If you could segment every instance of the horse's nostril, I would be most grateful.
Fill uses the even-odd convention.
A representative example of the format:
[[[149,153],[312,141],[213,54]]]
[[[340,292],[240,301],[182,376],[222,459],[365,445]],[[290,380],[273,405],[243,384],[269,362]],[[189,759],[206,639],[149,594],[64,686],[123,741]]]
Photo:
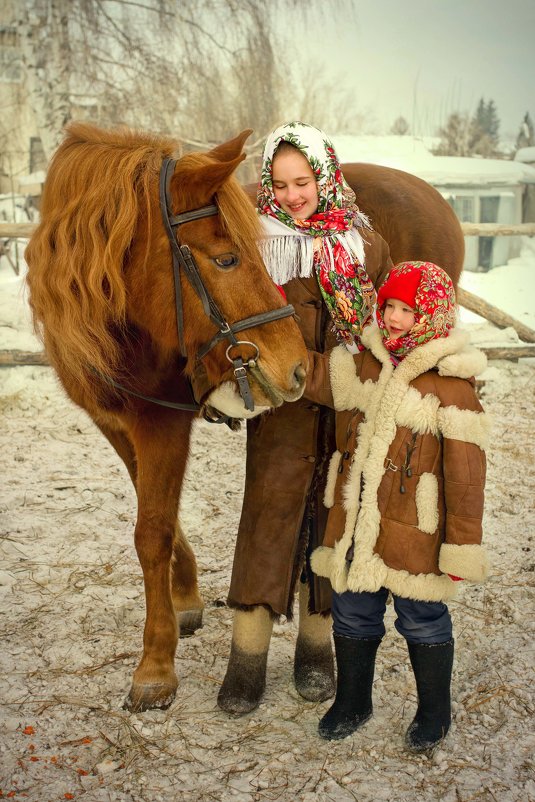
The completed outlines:
[[[302,364],[303,363],[299,363],[294,371],[294,379],[296,387],[300,387],[304,384],[306,377],[306,370]]]

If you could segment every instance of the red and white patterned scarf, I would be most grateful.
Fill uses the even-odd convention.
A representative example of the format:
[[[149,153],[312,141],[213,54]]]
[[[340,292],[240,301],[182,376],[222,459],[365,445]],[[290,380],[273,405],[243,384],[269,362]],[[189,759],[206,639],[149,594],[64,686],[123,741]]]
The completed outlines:
[[[446,337],[455,324],[456,314],[456,301],[454,287],[451,279],[443,269],[432,263],[416,261],[398,263],[391,271],[378,292],[376,319],[383,338],[383,344],[393,357],[393,361],[398,362],[416,347],[436,338]],[[415,315],[414,325],[406,335],[396,339],[390,339],[384,320],[384,312],[385,302],[390,299],[402,300],[413,308]]]
[[[265,237],[259,246],[268,270],[275,283],[283,285],[293,278],[316,275],[321,292],[333,321],[333,328],[339,340],[351,345],[357,342],[363,327],[372,320],[376,297],[375,289],[366,271],[364,263],[364,244],[360,229],[371,227],[369,222],[356,206],[354,193],[344,179],[337,156],[331,143],[322,131],[306,124],[295,122],[278,127],[269,135],[264,149],[261,177],[258,189],[257,207],[263,223]],[[306,220],[295,219],[285,212],[275,198],[272,176],[273,157],[279,144],[284,141],[291,143],[305,156],[315,176],[318,190],[318,210]]]

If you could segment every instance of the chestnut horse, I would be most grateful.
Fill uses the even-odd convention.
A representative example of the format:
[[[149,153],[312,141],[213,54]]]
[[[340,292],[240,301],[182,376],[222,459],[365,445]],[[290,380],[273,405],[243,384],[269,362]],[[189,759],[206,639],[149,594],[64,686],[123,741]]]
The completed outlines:
[[[255,213],[232,173],[245,156],[241,152],[250,130],[205,154],[188,154],[174,161],[178,142],[127,130],[105,131],[83,123],[72,123],[51,162],[43,192],[40,223],[26,250],[31,310],[49,359],[72,401],[84,408],[124,461],[136,490],[138,503],[135,543],[144,578],[146,609],[142,659],[135,671],[126,706],[133,710],[169,706],[177,687],[174,659],[180,629],[191,631],[201,625],[203,603],[198,590],[195,557],[177,522],[179,496],[185,470],[191,425],[198,408],[193,404],[188,376],[200,354],[209,380],[215,385],[238,378],[247,405],[275,406],[303,395],[307,354],[296,323],[266,271],[257,250],[258,226]],[[163,162],[167,173],[160,177]]]

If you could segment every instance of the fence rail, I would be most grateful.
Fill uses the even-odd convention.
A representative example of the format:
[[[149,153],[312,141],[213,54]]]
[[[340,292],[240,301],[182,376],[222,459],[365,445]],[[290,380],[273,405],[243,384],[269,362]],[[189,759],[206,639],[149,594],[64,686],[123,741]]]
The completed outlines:
[[[461,223],[461,227],[465,236],[535,236],[535,223],[510,224],[480,223]],[[0,223],[0,238],[9,239],[27,239],[33,234],[36,228],[36,224],[32,223]]]
[[[485,223],[460,223],[464,236],[515,236],[519,235],[528,236],[535,236],[535,223],[509,224]]]

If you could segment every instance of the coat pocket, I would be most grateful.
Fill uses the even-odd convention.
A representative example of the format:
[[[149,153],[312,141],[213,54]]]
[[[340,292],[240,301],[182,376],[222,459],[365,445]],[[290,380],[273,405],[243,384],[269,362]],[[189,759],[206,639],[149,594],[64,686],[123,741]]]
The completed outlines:
[[[438,494],[438,482],[436,477],[433,473],[425,472],[420,477],[416,489],[415,496],[417,515],[418,527],[421,531],[432,535],[437,530],[439,523]]]

